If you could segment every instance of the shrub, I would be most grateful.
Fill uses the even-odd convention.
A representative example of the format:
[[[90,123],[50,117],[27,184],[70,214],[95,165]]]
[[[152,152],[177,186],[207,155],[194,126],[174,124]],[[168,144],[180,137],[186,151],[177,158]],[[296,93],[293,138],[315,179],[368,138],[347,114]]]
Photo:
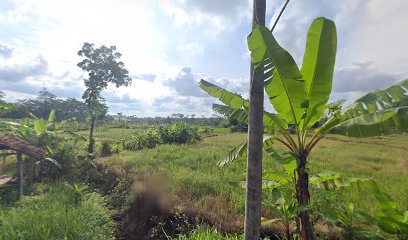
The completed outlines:
[[[184,144],[196,142],[201,140],[201,134],[197,126],[191,126],[181,122],[179,122],[169,126],[160,126],[155,129],[150,129],[145,131],[141,131],[137,132],[123,142],[123,148],[127,150],[139,150],[147,148],[153,148],[160,144]]]
[[[101,197],[95,193],[87,193],[85,186],[71,185],[59,182],[54,184],[39,184],[35,186],[34,196],[28,196],[23,198],[13,207],[0,207],[0,227],[3,239],[106,239],[114,239],[114,234],[115,226],[110,217],[110,213],[104,205]]]
[[[104,157],[112,155],[113,151],[112,153],[112,148],[110,142],[106,141],[103,141],[101,147],[101,156]]]

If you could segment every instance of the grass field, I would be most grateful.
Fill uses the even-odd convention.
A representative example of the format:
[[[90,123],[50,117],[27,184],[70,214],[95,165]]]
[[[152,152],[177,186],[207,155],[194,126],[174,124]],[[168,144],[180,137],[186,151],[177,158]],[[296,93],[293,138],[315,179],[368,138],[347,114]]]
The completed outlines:
[[[136,176],[146,176],[153,173],[162,173],[173,190],[172,195],[175,208],[193,212],[213,221],[218,227],[232,229],[241,225],[244,212],[245,191],[239,184],[245,179],[245,159],[242,158],[224,167],[219,167],[215,164],[231,149],[246,139],[246,134],[234,133],[204,138],[202,142],[192,145],[163,145],[156,148],[134,152],[128,151],[99,160],[108,164],[120,164],[131,170]],[[358,139],[329,135],[326,140],[322,140],[309,159],[309,167],[311,174],[325,170],[329,170],[341,173],[347,177],[369,177],[373,179],[396,200],[399,207],[405,209],[408,204],[408,158],[408,135],[396,135],[387,137]],[[345,191],[341,191],[339,196],[333,197],[349,202],[354,202],[357,208],[371,212],[376,208],[375,199],[369,192],[363,189],[351,188]],[[275,171],[281,171],[280,167],[271,159],[265,155],[264,160],[264,169]],[[328,194],[320,195],[318,191],[312,191],[312,199],[323,198]],[[283,145],[276,144],[276,148],[280,151],[284,150]],[[269,210],[265,209],[264,214],[268,216]],[[339,199],[334,199],[336,204]]]
[[[9,205],[2,204],[1,197],[3,197],[0,190],[0,225],[1,239],[36,239],[40,240],[57,239],[114,239],[115,229],[115,223],[112,221],[110,212],[105,205],[101,196],[95,193],[87,192],[86,187],[82,185],[71,185],[67,183],[59,182],[54,183],[46,183],[36,184],[31,187],[29,196],[25,196],[20,200]]]
[[[188,145],[160,145],[156,148],[137,151],[124,151],[118,154],[95,160],[116,169],[127,169],[136,180],[132,191],[135,196],[129,196],[129,201],[136,198],[141,191],[149,191],[153,189],[166,189],[165,200],[171,209],[200,217],[215,227],[219,230],[239,233],[242,227],[245,204],[245,190],[241,187],[241,183],[245,178],[245,157],[241,158],[224,167],[219,167],[215,164],[231,149],[246,140],[246,134],[240,133],[228,133],[228,129],[220,128],[214,130],[199,143]],[[393,197],[400,208],[406,210],[408,202],[408,135],[395,135],[391,136],[360,139],[334,135],[330,135],[321,141],[309,158],[309,170],[311,174],[328,170],[338,172],[347,177],[369,177],[375,180],[379,186]],[[320,190],[312,189],[312,201],[328,200],[334,205],[343,202],[354,202],[356,208],[373,213],[377,207],[375,199],[368,190],[354,188],[331,193]],[[104,128],[95,132],[97,142],[108,141],[113,143],[130,135],[138,129]],[[199,228],[186,235],[181,235],[178,239],[206,239],[221,238],[220,234],[214,229]],[[283,169],[265,154],[263,165],[265,169],[279,172]],[[0,163],[0,174],[11,174],[14,170],[14,159],[6,159],[6,164]],[[268,218],[274,217],[273,213],[265,207],[262,215]],[[238,235],[221,235],[225,239],[239,239]],[[283,145],[275,144],[276,149],[281,152],[285,151]],[[10,210],[3,210],[3,214],[10,216],[16,214]],[[80,134],[87,136],[87,132],[83,130]],[[27,211],[31,211],[28,204]],[[269,201],[266,196],[264,200]]]

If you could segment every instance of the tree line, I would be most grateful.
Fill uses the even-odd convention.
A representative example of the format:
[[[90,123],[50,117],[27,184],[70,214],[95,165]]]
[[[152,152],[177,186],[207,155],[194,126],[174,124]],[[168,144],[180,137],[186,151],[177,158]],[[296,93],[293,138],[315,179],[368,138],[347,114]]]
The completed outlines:
[[[87,110],[85,103],[75,98],[70,97],[65,99],[58,97],[47,89],[43,87],[43,89],[39,91],[38,96],[34,99],[25,99],[19,100],[10,107],[9,107],[8,111],[3,112],[0,117],[4,118],[19,119],[27,118],[33,115],[40,118],[46,119],[48,116],[51,110],[55,110],[56,114],[56,121],[60,121],[69,119],[74,118],[80,122],[86,122]],[[0,96],[4,97],[4,93]],[[4,99],[1,101],[5,103]],[[107,111],[105,111],[106,116]]]

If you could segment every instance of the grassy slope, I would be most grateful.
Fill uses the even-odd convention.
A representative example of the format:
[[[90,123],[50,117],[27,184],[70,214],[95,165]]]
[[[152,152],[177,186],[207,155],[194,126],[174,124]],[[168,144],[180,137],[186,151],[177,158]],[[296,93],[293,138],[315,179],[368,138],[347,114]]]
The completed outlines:
[[[199,144],[187,146],[174,146],[167,145],[138,152],[126,152],[112,156],[104,160],[108,162],[124,163],[137,174],[141,174],[158,171],[165,172],[173,186],[181,193],[181,198],[192,199],[191,207],[202,210],[210,218],[221,218],[225,215],[240,216],[244,213],[244,190],[240,187],[238,182],[244,180],[245,164],[245,159],[243,158],[223,168],[217,167],[216,162],[223,157],[226,152],[241,142],[245,141],[245,134],[229,134],[206,138]],[[310,168],[312,173],[324,170],[331,170],[342,173],[346,176],[353,177],[371,177],[376,180],[379,185],[394,197],[401,208],[408,205],[408,166],[408,160],[406,153],[408,146],[408,136],[397,136],[367,139],[356,139],[334,136],[327,140],[323,140],[310,157]],[[373,197],[366,192],[359,190],[352,190],[346,198],[357,203],[357,207],[372,211],[375,206]],[[264,161],[264,168],[275,170],[279,168],[267,156]],[[282,145],[276,145],[278,149],[283,150]]]

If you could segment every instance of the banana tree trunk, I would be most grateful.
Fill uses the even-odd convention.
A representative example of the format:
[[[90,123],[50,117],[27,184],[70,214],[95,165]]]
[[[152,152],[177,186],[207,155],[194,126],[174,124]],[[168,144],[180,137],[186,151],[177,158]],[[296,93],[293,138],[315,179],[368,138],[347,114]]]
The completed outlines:
[[[248,149],[246,187],[246,198],[245,219],[244,234],[246,240],[257,240],[260,238],[261,220],[262,181],[262,151],[263,129],[263,103],[264,99],[263,78],[263,71],[257,69],[255,72],[255,67],[251,63],[250,70],[250,97],[248,133]],[[265,25],[265,16],[266,0],[254,0],[253,5],[253,23]]]
[[[302,207],[310,203],[310,195],[308,185],[309,180],[308,178],[308,174],[306,171],[306,159],[299,159],[299,165],[297,169],[298,177],[296,184],[296,193],[298,201],[298,206]],[[313,235],[312,226],[309,218],[309,214],[307,210],[298,212],[298,219],[300,230],[300,235],[302,240],[312,240],[314,239]]]
[[[93,135],[94,129],[96,118],[92,113],[90,121],[90,129],[89,140],[88,149],[88,153],[93,153],[94,143]]]

